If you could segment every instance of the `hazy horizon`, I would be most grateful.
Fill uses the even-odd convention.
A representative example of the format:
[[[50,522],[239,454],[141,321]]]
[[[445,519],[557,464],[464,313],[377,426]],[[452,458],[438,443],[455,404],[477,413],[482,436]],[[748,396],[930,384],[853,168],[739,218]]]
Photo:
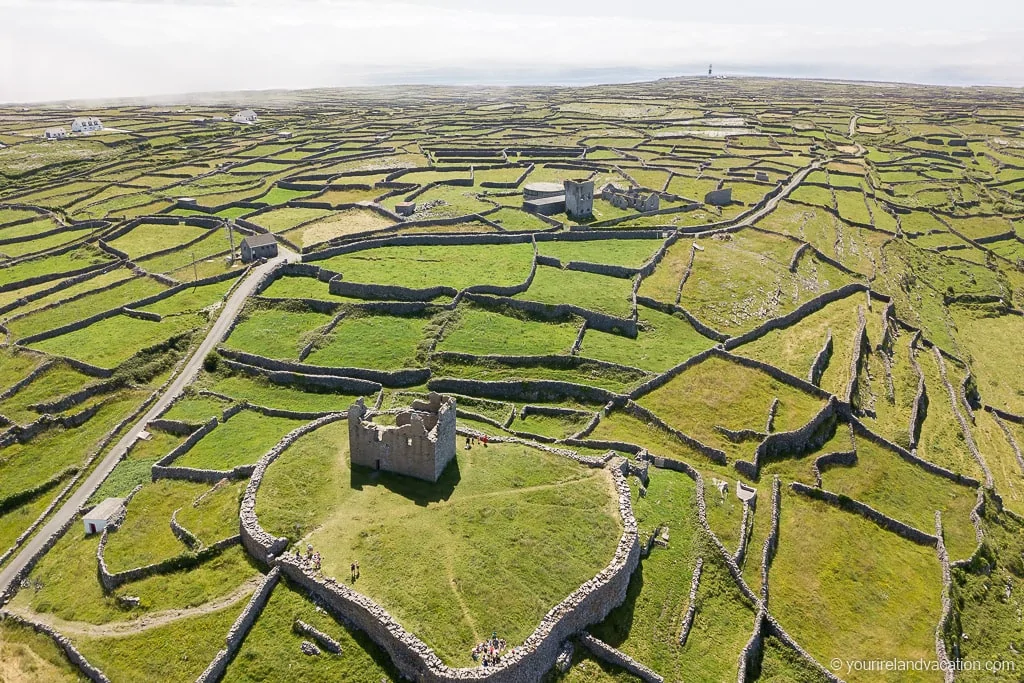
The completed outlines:
[[[481,9],[469,0],[431,0],[421,3],[354,0],[302,0],[285,4],[261,0],[0,0],[0,103],[18,103],[170,96],[179,94],[388,85],[586,85],[704,74],[710,62],[718,75],[1021,87],[1024,83],[1024,5],[982,0],[962,15],[962,5],[942,0],[920,7],[870,0],[834,8],[805,0],[780,0],[772,4],[741,0],[731,4],[684,7],[658,1],[628,7],[606,0],[550,2],[523,0],[512,9]]]

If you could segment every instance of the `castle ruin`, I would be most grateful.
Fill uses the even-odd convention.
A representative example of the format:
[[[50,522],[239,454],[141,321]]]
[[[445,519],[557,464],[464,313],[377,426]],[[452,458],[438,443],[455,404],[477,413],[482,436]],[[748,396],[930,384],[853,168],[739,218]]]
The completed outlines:
[[[660,210],[660,196],[655,192],[645,195],[636,187],[631,187],[626,190],[622,190],[608,182],[601,192],[601,197],[617,208],[623,209],[632,208],[642,213]]]
[[[395,426],[378,424],[366,418],[369,412],[361,397],[348,410],[350,456],[352,464],[409,476],[436,483],[448,463],[455,457],[456,437],[456,399],[431,392],[426,400],[414,400],[410,410],[397,413]]]
[[[564,180],[566,214],[573,219],[584,219],[592,217],[593,211],[594,185],[593,181],[582,181]]]

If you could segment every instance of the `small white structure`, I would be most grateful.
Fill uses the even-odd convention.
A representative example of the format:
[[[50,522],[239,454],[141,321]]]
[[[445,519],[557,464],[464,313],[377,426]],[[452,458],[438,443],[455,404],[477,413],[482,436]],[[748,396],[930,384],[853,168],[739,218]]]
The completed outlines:
[[[740,481],[737,481],[736,486],[736,495],[743,503],[752,505],[756,499],[757,493],[756,489],[747,485]]]
[[[257,113],[251,109],[245,109],[237,113],[232,117],[232,121],[236,123],[247,124],[252,124],[258,121]]]
[[[64,139],[68,137],[68,134],[65,128],[61,127],[56,127],[52,128],[47,128],[44,133],[45,140],[53,140]]]
[[[72,127],[72,133],[78,133],[98,131],[103,129],[103,125],[100,119],[96,117],[78,117],[73,120]]]
[[[90,511],[83,515],[84,528],[86,535],[89,535],[102,532],[108,525],[115,521],[124,509],[125,498],[107,498],[97,505]]]
[[[290,131],[284,130],[286,131],[279,131],[277,135],[283,139],[290,139],[293,137],[293,133]]]

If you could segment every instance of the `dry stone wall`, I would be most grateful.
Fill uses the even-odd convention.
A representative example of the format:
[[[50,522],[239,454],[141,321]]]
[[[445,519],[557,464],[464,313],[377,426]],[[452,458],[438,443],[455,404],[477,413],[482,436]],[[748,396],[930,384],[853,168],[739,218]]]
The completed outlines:
[[[86,678],[94,683],[110,683],[110,681],[102,671],[87,660],[69,639],[48,625],[26,619],[20,616],[7,612],[0,612],[0,621],[8,621],[23,627],[29,628],[49,638],[64,654],[67,658]]]
[[[648,683],[663,683],[664,678],[648,667],[638,662],[624,653],[587,633],[582,633],[579,638],[581,644],[585,647],[597,658],[622,669]]]
[[[936,537],[890,517],[859,501],[822,489],[808,486],[799,482],[792,482],[789,487],[795,492],[825,502],[841,509],[861,515],[882,528],[917,544],[932,547],[938,545]]]
[[[726,464],[726,455],[724,451],[708,446],[669,425],[655,414],[631,400],[627,400],[623,407],[624,412],[630,415],[655,426],[670,434],[683,443],[708,457],[711,461],[721,465]]]
[[[855,434],[892,451],[908,462],[918,466],[932,474],[939,476],[959,484],[973,488],[980,486],[980,482],[973,478],[952,471],[923,459],[879,435],[868,428],[856,418],[851,418],[850,422]]]
[[[825,293],[806,302],[784,315],[769,320],[751,331],[725,341],[725,348],[729,350],[758,339],[771,331],[788,327],[809,315],[822,309],[828,304],[850,296],[856,293],[869,291],[869,287],[864,283],[854,282]]]
[[[277,538],[265,531],[259,523],[255,513],[255,497],[267,468],[272,463],[299,438],[323,426],[346,418],[345,413],[332,413],[292,430],[277,444],[257,462],[242,498],[239,510],[241,541],[247,552],[262,563],[269,564],[272,557],[279,555],[288,544],[287,538]]]
[[[549,611],[535,631],[519,646],[515,648],[496,665],[487,668],[455,669],[445,665],[429,647],[395,621],[387,612],[371,600],[333,579],[321,580],[309,572],[308,568],[287,554],[274,561],[290,579],[316,596],[337,615],[364,631],[386,652],[405,677],[424,683],[454,683],[477,680],[498,683],[532,683],[540,679],[554,664],[563,642],[590,625],[604,619],[611,610],[625,599],[630,577],[638,564],[640,552],[636,522],[632,514],[629,486],[615,466],[610,471],[615,481],[623,524],[623,532],[613,559],[607,567]]]
[[[172,512],[170,523],[170,527],[173,534],[192,551],[201,546],[200,540],[177,521],[177,514],[182,508],[178,508]]]
[[[937,346],[933,346],[933,350],[937,361],[942,381],[946,388],[954,415],[960,427],[969,451],[983,472],[985,487],[990,489],[994,486],[992,474],[978,449],[966,420],[959,406],[957,396],[947,377],[944,359]]]
[[[280,570],[274,566],[266,576],[251,598],[246,607],[238,617],[230,629],[225,640],[225,648],[219,651],[212,662],[197,679],[197,683],[214,683],[222,678],[227,667],[231,660],[237,653],[246,636],[265,607],[274,588],[280,578]]]
[[[779,476],[775,474],[772,485],[771,518],[769,532],[765,539],[762,550],[761,577],[761,598],[762,604],[767,604],[769,600],[769,571],[778,548],[779,526],[781,510],[781,485]]]
[[[430,378],[430,370],[414,368],[392,371],[385,371],[362,368],[353,368],[321,366],[275,359],[237,350],[219,347],[218,354],[227,359],[252,368],[257,368],[263,371],[286,374],[277,376],[282,379],[290,378],[300,381],[305,376],[311,376],[347,378],[354,381],[349,383],[348,388],[363,393],[378,391],[380,386],[403,387],[421,385]]]
[[[819,386],[822,377],[829,364],[833,351],[833,338],[831,328],[827,333],[826,340],[822,348],[818,353],[815,358],[808,373],[807,380],[814,385]]]
[[[759,669],[763,654],[763,643],[765,635],[767,616],[767,610],[760,604],[754,620],[754,627],[751,637],[741,651],[738,660],[737,683],[747,683],[757,679],[756,673]]]
[[[1024,474],[1024,456],[1012,432],[1007,426],[999,414],[993,411],[991,413],[994,420],[1004,434],[1014,453],[1017,462],[1022,474]]]
[[[761,467],[770,459],[774,458],[795,456],[818,448],[830,439],[834,433],[839,413],[838,402],[834,396],[830,396],[828,402],[808,423],[797,429],[789,432],[776,432],[768,435],[756,449],[753,462],[738,460],[734,461],[734,468],[744,476],[756,480],[759,476]]]
[[[685,646],[693,623],[697,608],[696,600],[704,562],[703,557],[698,557],[693,571],[688,599],[688,607],[683,620],[679,637],[678,642],[680,646]]]
[[[504,296],[493,298],[468,290],[465,299],[483,303],[492,307],[503,306],[526,312],[538,317],[547,319],[568,317],[574,315],[586,320],[590,328],[635,339],[638,333],[636,318],[624,318],[584,308],[570,304],[546,304],[529,300],[510,298]]]
[[[922,425],[927,414],[928,400],[925,378],[916,358],[917,344],[922,333],[917,330],[910,344],[909,353],[911,364],[918,378],[918,387],[912,404],[908,428],[909,445],[912,449],[917,445]]]
[[[304,635],[309,637],[315,641],[322,649],[335,654],[342,654],[342,647],[336,640],[321,631],[297,618],[293,624],[293,631],[300,635]]]
[[[857,462],[857,453],[854,449],[849,451],[832,452],[819,456],[813,463],[812,468],[815,478],[817,488],[822,488],[822,472],[833,467],[840,466],[853,467]]]
[[[606,403],[621,396],[601,388],[555,380],[489,381],[442,377],[430,379],[427,384],[430,390],[446,394],[465,394],[487,398],[510,401],[543,401],[551,399],[555,400],[567,397],[574,398],[587,403]]]
[[[104,557],[106,545],[110,536],[105,528],[97,549],[98,576],[105,591],[110,592],[122,585],[140,580],[158,574],[165,574],[195,567],[219,555],[225,550],[240,543],[240,535],[228,537],[198,551],[191,551],[151,564],[115,573],[110,572]]]
[[[944,544],[941,516],[941,511],[935,510],[936,536],[937,540],[936,549],[942,573],[942,579],[941,610],[939,622],[935,631],[935,640],[936,656],[939,662],[943,665],[944,683],[954,683],[954,670],[947,651],[945,639],[945,633],[949,627],[952,614],[951,593],[952,588],[951,571],[948,553]]]
[[[854,337],[853,350],[850,363],[848,384],[844,396],[844,401],[851,406],[851,410],[858,410],[860,399],[858,392],[859,373],[863,362],[864,354],[870,352],[866,334],[866,318],[863,308],[858,305],[858,328]]]

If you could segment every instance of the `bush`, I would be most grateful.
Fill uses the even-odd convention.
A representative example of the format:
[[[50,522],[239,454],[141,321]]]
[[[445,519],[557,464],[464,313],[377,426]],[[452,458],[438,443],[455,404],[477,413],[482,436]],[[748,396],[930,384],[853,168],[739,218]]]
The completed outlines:
[[[205,370],[210,373],[216,372],[220,365],[220,357],[214,350],[213,352],[208,353],[203,362],[204,371]]]

